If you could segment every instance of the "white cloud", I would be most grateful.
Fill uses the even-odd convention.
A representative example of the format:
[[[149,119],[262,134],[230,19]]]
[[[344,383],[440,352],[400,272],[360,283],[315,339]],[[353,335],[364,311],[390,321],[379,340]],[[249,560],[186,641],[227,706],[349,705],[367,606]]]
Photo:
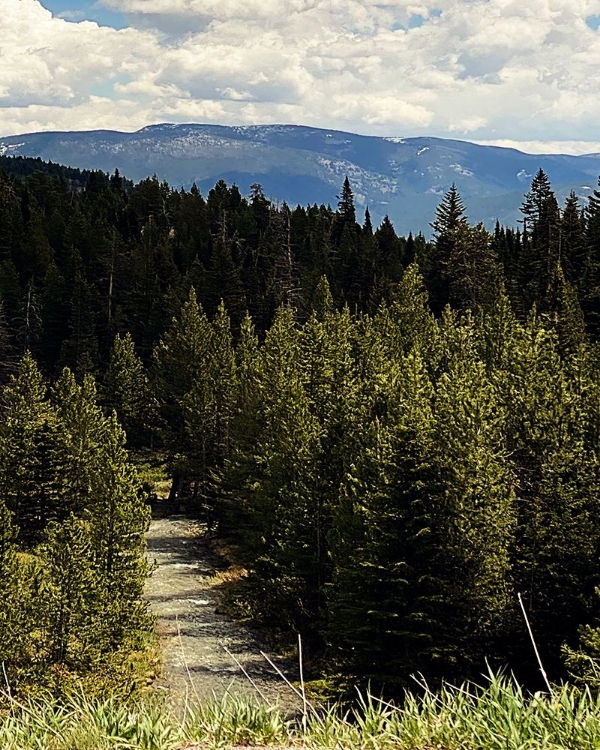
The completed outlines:
[[[41,129],[138,128],[151,122],[192,120],[224,123],[291,122],[386,135],[432,134],[508,143],[561,144],[593,141],[600,114],[600,102],[590,87],[600,63],[600,32],[586,26],[586,17],[600,13],[600,0],[427,0],[420,3],[407,0],[102,0],[104,5],[125,14],[130,27],[120,30],[53,16],[35,0],[0,0],[1,35],[0,133],[7,134]]]

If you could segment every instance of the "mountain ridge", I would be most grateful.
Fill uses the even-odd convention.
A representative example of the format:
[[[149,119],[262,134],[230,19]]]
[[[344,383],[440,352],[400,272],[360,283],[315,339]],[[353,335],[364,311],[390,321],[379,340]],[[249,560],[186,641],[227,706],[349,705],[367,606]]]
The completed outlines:
[[[595,188],[600,170],[600,155],[529,154],[516,149],[427,136],[409,137],[383,137],[289,124],[236,126],[197,124],[155,123],[132,132],[103,129],[87,131],[43,131],[0,138],[0,154],[38,157],[82,169],[100,169],[112,173],[115,168],[134,181],[155,174],[175,187],[190,187],[194,181],[204,193],[220,179],[237,184],[244,193],[257,181],[271,199],[292,204],[335,203],[345,175],[349,177],[358,209],[369,207],[375,222],[387,214],[401,233],[422,231],[427,234],[438,202],[453,182],[457,186],[472,222],[515,224],[519,217],[519,207],[535,172],[541,167],[548,174],[560,201],[573,190],[584,199]]]

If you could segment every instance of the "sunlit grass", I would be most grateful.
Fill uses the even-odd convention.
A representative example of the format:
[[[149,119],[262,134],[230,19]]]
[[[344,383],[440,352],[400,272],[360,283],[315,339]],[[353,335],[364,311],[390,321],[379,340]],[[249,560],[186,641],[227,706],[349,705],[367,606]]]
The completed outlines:
[[[311,713],[303,726],[301,717],[285,717],[280,708],[232,696],[186,707],[183,715],[177,716],[162,703],[151,699],[127,705],[117,699],[91,699],[79,694],[58,705],[51,699],[21,702],[15,699],[0,717],[0,749],[9,750],[175,750],[194,747],[261,746],[305,746],[316,749],[361,750],[591,750],[600,748],[600,699],[589,691],[569,686],[555,688],[552,694],[527,694],[508,678],[491,677],[483,688],[468,684],[458,688],[448,686],[435,693],[429,692],[424,684],[421,693],[408,694],[400,706],[392,705],[373,696],[359,696],[354,707],[344,713],[334,706]]]

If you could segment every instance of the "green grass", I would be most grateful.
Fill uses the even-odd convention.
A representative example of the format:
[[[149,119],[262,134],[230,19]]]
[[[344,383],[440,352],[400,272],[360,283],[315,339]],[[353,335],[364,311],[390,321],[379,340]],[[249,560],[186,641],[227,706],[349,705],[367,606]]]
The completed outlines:
[[[448,686],[435,694],[425,689],[418,695],[409,693],[401,706],[395,706],[371,696],[359,696],[355,707],[343,714],[336,706],[310,713],[304,727],[301,718],[290,720],[276,707],[232,697],[186,707],[183,717],[174,715],[161,703],[151,700],[126,705],[116,699],[91,699],[78,694],[58,707],[52,699],[23,702],[14,701],[0,717],[0,749],[9,750],[171,750],[196,747],[215,748],[235,745],[262,746],[274,745],[343,750],[582,750],[600,749],[600,700],[588,691],[569,686],[555,688],[552,695],[542,694],[528,695],[507,678],[492,677],[483,689],[469,684],[456,688]]]

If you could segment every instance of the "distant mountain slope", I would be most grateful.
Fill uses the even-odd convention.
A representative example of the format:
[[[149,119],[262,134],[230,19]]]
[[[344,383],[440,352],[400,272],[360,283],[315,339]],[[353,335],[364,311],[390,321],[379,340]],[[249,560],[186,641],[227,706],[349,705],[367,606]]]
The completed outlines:
[[[195,124],[183,125],[162,124],[149,126],[131,134],[105,130],[82,132],[47,132],[0,138],[0,154],[39,157],[82,169],[118,170],[135,181],[153,174],[175,186],[189,187],[194,181],[205,192],[220,178],[236,183],[244,193],[253,182],[260,182],[267,196],[293,204],[328,203],[334,205],[345,174],[349,177],[359,207],[368,205],[376,222],[388,213],[399,232],[418,231],[427,232],[437,203],[453,181],[464,199],[470,221],[515,223],[519,216],[519,207],[535,173],[541,166],[548,174],[561,199],[573,188],[579,195],[587,195],[596,184],[600,169],[600,153],[581,156],[525,154],[516,150],[435,138],[381,138],[293,125],[234,127]]]

